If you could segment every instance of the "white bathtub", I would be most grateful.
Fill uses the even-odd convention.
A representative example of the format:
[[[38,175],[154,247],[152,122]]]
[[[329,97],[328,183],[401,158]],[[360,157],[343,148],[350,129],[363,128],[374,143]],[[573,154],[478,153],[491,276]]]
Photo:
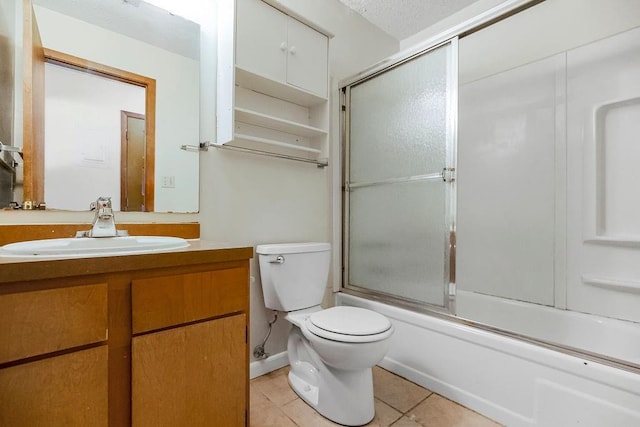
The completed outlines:
[[[624,427],[640,426],[640,374],[596,362],[444,319],[414,312],[342,293],[337,296],[337,304],[370,308],[391,318],[395,328],[390,351],[379,365],[508,426],[569,426]],[[597,350],[601,344],[607,347],[614,341],[611,337],[621,337],[625,331],[598,334],[591,317],[565,312],[571,316],[567,325],[548,324],[534,307],[492,306],[484,314],[492,312],[507,321],[540,326],[543,331],[594,339],[592,349]],[[622,355],[634,355],[640,342],[637,337],[615,338],[616,341],[621,340]],[[587,328],[576,333],[580,320],[587,320],[582,327]],[[518,315],[510,320],[504,315],[510,311]],[[626,331],[638,333],[636,327]]]
[[[484,295],[471,292],[458,290],[456,297],[456,314],[460,317],[493,326],[497,328],[516,332],[522,335],[548,342],[555,343],[607,356],[607,357],[640,365],[640,325],[636,323],[570,311],[560,310],[545,306]]]

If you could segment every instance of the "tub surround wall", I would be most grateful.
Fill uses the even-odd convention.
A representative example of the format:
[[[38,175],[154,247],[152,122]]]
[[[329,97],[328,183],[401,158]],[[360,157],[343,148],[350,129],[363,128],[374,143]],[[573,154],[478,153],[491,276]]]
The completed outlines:
[[[579,0],[549,1],[460,39],[460,95],[458,187],[457,284],[461,293],[473,292],[533,302],[507,308],[492,296],[489,306],[459,304],[461,316],[497,327],[620,359],[612,364],[593,355],[565,352],[449,321],[338,293],[337,302],[373,309],[393,319],[395,330],[390,352],[380,365],[509,426],[640,425],[640,382],[636,343],[638,324],[538,306],[542,304],[638,322],[638,201],[629,195],[637,191],[638,175],[630,159],[637,158],[637,148],[629,138],[637,133],[638,116],[637,49],[640,3],[631,1],[594,1],[587,10]],[[553,336],[537,330],[539,325],[553,330]],[[516,318],[505,318],[509,310]]]
[[[556,110],[556,102],[564,98],[564,85],[558,86],[556,82],[562,82],[564,57],[553,56],[534,63],[460,86],[459,96],[458,189],[457,210],[456,280],[459,288],[486,294],[549,305],[554,305],[556,220],[556,168],[560,168],[561,159],[556,159],[556,143],[560,152],[565,142],[556,136],[556,119],[561,109]],[[557,227],[562,230],[563,222]]]
[[[634,76],[640,72],[639,51],[640,3],[621,0],[613,2],[595,1],[592,8],[584,9],[575,0],[547,1],[462,39],[460,43],[460,81],[457,246],[457,281],[458,289],[637,322],[639,263],[638,238],[640,205],[632,196],[639,177],[629,160],[638,156],[631,138],[637,133],[640,87]],[[533,36],[545,24],[548,36],[543,38]],[[550,23],[549,16],[558,16],[563,18]]]

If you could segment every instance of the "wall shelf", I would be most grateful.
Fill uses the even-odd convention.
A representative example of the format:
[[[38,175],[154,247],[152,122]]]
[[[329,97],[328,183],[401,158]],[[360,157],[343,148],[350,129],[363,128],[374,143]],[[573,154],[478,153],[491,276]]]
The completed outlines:
[[[306,137],[311,137],[326,136],[328,131],[277,117],[243,108],[237,107],[235,109],[235,120],[237,121],[268,128],[295,135]]]
[[[320,104],[327,101],[327,97],[321,97],[305,90],[288,84],[269,79],[258,74],[236,66],[235,69],[235,81],[236,85],[242,87],[277,98],[303,106],[310,107]]]
[[[209,145],[255,154],[312,163],[322,168],[328,166],[330,116],[329,93],[329,35],[260,0],[219,0],[220,18],[218,22],[218,57],[217,126],[216,142],[185,149],[205,150]],[[235,14],[235,26],[227,18]]]
[[[309,147],[278,141],[271,139],[249,135],[238,133],[234,134],[234,139],[237,140],[253,142],[289,149],[307,152],[317,155],[321,155],[321,150]]]

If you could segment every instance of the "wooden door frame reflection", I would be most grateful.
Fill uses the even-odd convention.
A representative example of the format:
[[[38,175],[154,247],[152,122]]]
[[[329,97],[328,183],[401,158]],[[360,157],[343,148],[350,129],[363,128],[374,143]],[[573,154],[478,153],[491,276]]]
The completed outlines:
[[[156,83],[155,79],[140,75],[116,68],[77,57],[68,54],[45,48],[44,53],[45,61],[54,64],[138,86],[145,88],[145,147],[145,211],[153,213],[155,194],[155,126],[156,104]]]

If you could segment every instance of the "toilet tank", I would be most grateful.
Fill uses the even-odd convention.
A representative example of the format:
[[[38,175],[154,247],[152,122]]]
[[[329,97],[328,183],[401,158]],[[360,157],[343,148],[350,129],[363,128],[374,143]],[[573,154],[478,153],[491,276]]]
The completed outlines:
[[[328,277],[330,262],[330,243],[289,243],[287,244],[272,244],[258,245],[255,250],[258,255],[263,293],[266,307],[273,310],[286,311],[294,311],[318,305],[322,302]]]

